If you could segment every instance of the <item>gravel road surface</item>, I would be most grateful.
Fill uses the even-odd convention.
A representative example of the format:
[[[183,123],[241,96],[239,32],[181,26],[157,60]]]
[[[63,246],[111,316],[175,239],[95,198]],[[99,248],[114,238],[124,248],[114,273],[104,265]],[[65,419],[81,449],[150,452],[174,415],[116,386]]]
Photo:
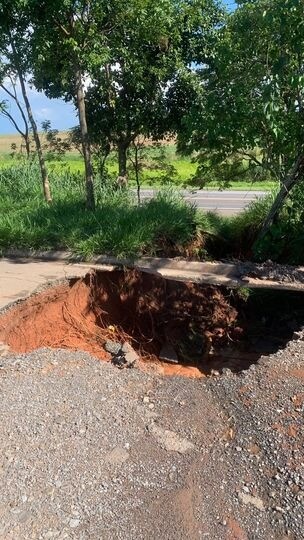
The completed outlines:
[[[0,453],[1,459],[0,538],[4,540],[42,539],[163,540],[209,539],[214,540],[302,540],[304,527],[304,431],[303,420],[304,398],[304,341],[298,339],[274,356],[266,357],[241,375],[233,375],[228,371],[223,376],[196,380],[175,377],[167,378],[133,369],[120,370],[81,352],[42,349],[26,355],[2,357],[0,373]]]

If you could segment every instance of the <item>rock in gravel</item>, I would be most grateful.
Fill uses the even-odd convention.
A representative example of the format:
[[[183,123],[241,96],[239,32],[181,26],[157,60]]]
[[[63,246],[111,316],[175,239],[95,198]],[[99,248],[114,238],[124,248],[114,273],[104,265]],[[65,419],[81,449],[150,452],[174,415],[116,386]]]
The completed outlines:
[[[69,525],[72,528],[76,528],[80,525],[80,521],[81,520],[77,519],[74,518],[70,520]]]
[[[181,438],[178,434],[172,431],[164,429],[160,426],[158,426],[153,422],[148,428],[149,431],[154,437],[160,445],[163,448],[168,451],[179,452],[177,453],[183,454],[188,452],[194,449],[194,444],[185,438]]]
[[[239,500],[246,505],[250,504],[257,508],[258,510],[263,511],[265,510],[264,504],[262,500],[258,497],[255,497],[249,494],[241,492],[239,492],[238,495]]]
[[[10,347],[6,344],[0,341],[0,357],[2,357],[6,356],[9,352]]]
[[[178,362],[178,357],[176,352],[172,345],[168,343],[165,343],[162,347],[160,353],[159,358],[164,361],[171,363],[177,364]]]
[[[118,355],[120,352],[122,348],[121,344],[119,342],[111,341],[106,341],[106,342],[104,345],[104,349],[108,352],[113,355]]]
[[[298,331],[295,331],[292,337],[292,339],[296,340],[300,340],[304,341],[304,329],[302,329]]]
[[[125,448],[117,446],[106,456],[106,460],[110,463],[114,465],[121,465],[126,461],[127,461],[129,457],[129,453]]]

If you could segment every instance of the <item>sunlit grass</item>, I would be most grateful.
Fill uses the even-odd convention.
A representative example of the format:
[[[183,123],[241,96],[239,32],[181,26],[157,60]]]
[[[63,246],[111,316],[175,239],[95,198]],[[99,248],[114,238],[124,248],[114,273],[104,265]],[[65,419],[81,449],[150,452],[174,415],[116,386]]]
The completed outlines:
[[[197,164],[192,161],[190,157],[183,157],[176,153],[176,146],[172,144],[164,147],[167,165],[175,168],[176,174],[169,179],[164,181],[162,172],[152,166],[152,159],[149,168],[144,169],[140,175],[141,187],[159,187],[167,183],[175,185],[179,188],[193,187],[191,180],[196,171]],[[84,173],[84,163],[81,155],[77,152],[70,153],[65,154],[61,160],[47,162],[48,168],[52,171],[58,171],[58,173],[69,170],[72,173]],[[237,179],[232,181],[230,186],[226,189],[233,190],[272,190],[275,186],[275,182],[267,181],[251,182],[247,180],[241,180]],[[18,157],[13,157],[7,152],[0,152],[0,168],[7,167],[18,161]],[[112,153],[107,163],[107,167],[110,174],[117,175],[118,171],[114,153]],[[219,184],[215,181],[209,181],[204,189],[219,189]],[[135,186],[135,182],[132,178],[133,172],[130,167],[130,184]],[[155,155],[156,149],[149,149],[148,154]]]

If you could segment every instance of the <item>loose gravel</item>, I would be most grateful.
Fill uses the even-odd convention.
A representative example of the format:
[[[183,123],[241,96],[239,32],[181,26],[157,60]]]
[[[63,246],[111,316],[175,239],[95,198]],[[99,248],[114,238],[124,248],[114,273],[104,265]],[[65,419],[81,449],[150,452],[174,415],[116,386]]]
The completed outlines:
[[[279,283],[295,283],[304,284],[304,267],[299,267],[283,264],[278,264],[271,261],[267,261],[259,264],[247,261],[245,262],[239,262],[237,265],[239,274],[242,278],[249,277],[261,279],[267,281],[275,281]]]
[[[304,342],[301,335],[284,350],[264,358],[256,365],[236,376],[226,369],[223,376],[197,380],[178,377],[163,377],[133,369],[120,370],[85,353],[43,349],[25,355],[2,357],[0,373],[0,453],[1,459],[0,538],[4,540],[42,539],[165,540],[206,539],[215,540],[299,540],[303,538],[304,522]]]

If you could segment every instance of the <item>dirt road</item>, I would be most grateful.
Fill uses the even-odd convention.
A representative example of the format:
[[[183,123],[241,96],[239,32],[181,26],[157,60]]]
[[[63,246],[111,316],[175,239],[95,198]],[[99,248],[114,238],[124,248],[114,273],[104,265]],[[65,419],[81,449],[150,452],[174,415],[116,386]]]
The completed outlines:
[[[287,349],[267,358],[240,375],[233,375],[228,371],[222,376],[198,380],[162,377],[135,369],[119,370],[84,353],[44,349],[27,355],[4,357],[1,362],[0,446],[1,466],[0,538],[4,540],[35,539],[174,540],[197,539],[224,540],[302,540],[304,527],[304,482],[303,427],[304,381],[303,357],[304,341],[298,340],[290,344]]]

